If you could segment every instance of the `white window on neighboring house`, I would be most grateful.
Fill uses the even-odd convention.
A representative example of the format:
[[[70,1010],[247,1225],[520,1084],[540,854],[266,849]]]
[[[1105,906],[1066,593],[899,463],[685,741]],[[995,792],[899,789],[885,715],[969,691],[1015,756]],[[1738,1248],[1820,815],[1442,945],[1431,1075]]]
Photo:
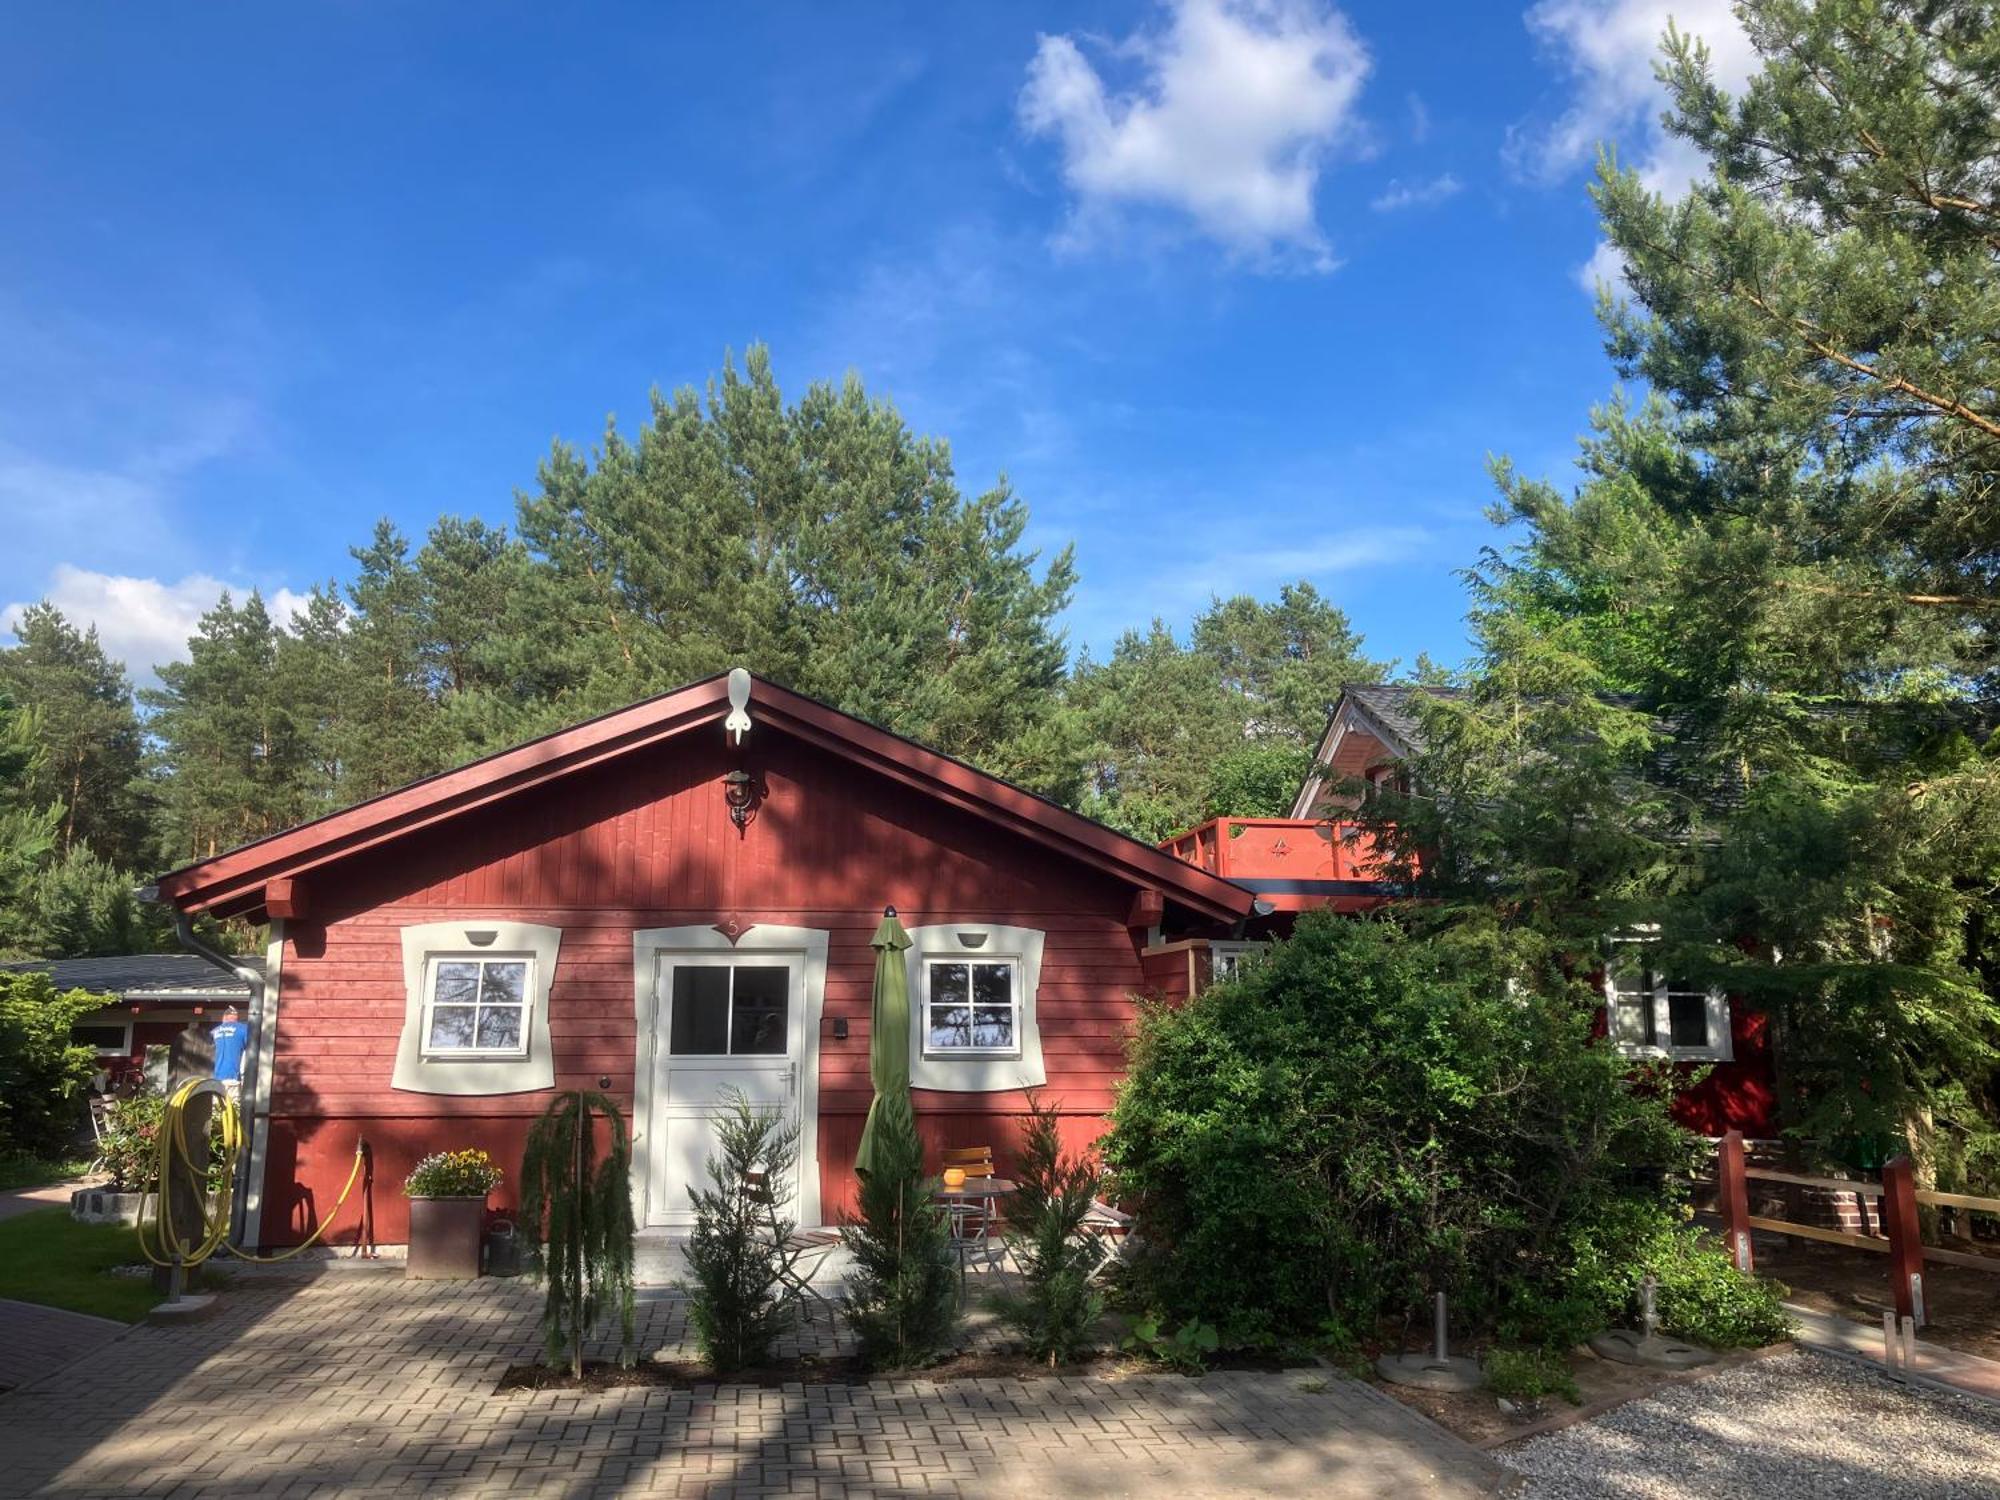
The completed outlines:
[[[527,1055],[533,988],[533,958],[524,954],[494,955],[451,954],[430,956],[427,967],[422,1051],[426,1057],[519,1057]]]
[[[926,964],[925,1052],[933,1056],[1019,1057],[1018,967],[1014,959],[967,959],[929,959]]]
[[[129,1022],[88,1022],[72,1026],[70,1040],[75,1045],[89,1047],[99,1057],[127,1057],[131,1050],[131,1030]]]
[[[1270,946],[1267,942],[1247,941],[1230,941],[1210,943],[1211,982],[1221,983],[1239,977],[1247,965],[1267,955]]]
[[[1728,999],[1724,993],[1666,973],[1654,961],[1658,943],[1656,935],[1643,931],[1610,938],[1604,979],[1608,1034],[1619,1050],[1629,1056],[1691,1060],[1727,1061],[1733,1058]]]

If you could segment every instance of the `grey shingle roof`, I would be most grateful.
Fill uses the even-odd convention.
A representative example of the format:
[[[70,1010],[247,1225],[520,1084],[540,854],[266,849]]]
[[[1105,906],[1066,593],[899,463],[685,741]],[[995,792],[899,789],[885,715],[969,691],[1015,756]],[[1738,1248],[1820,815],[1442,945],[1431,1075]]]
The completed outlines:
[[[1414,705],[1420,696],[1448,697],[1457,696],[1456,690],[1410,683],[1385,684],[1344,684],[1341,691],[1411,749],[1421,748],[1421,731]]]
[[[79,989],[116,996],[128,1000],[248,1001],[250,986],[190,953],[120,955],[60,960],[32,960],[0,963],[0,971],[48,973],[59,990]],[[261,973],[263,966],[261,957],[241,956],[235,961]]]

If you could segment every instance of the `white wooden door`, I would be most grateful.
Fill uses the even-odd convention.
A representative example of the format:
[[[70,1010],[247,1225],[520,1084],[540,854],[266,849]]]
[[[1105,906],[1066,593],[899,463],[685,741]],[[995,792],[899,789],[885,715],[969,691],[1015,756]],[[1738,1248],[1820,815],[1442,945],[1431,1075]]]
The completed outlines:
[[[715,1121],[729,1106],[731,1090],[740,1092],[756,1109],[797,1119],[800,1102],[799,1062],[803,1036],[802,962],[789,954],[747,953],[662,954],[655,986],[652,1101],[646,1139],[648,1225],[683,1229],[694,1222],[690,1187],[708,1185],[707,1162],[716,1149]],[[798,1184],[793,1181],[791,1203],[796,1205]]]

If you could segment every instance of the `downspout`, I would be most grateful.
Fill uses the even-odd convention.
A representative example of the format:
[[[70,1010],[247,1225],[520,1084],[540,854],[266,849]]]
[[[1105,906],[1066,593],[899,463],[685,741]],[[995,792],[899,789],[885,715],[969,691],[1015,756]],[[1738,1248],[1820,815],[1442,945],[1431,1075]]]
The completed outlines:
[[[262,1049],[265,1002],[265,976],[261,971],[241,964],[203,942],[194,932],[192,919],[176,906],[172,910],[176,938],[184,950],[245,983],[249,989],[250,1042],[246,1064],[251,1086],[244,1091],[244,1107],[248,1110],[251,1139],[254,1145],[257,1102],[264,1090]],[[231,1209],[231,1241],[241,1245],[252,1173],[248,1167],[260,1155],[252,1149],[235,1175]],[[150,884],[137,889],[133,895],[145,904],[161,905],[157,886]]]

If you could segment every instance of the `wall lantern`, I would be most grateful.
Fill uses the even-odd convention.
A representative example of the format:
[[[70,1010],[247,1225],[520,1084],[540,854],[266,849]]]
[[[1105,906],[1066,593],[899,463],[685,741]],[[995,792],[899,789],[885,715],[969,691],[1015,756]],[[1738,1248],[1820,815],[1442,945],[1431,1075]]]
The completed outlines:
[[[731,819],[741,836],[754,818],[763,799],[764,789],[753,773],[737,768],[723,776],[724,795]]]

